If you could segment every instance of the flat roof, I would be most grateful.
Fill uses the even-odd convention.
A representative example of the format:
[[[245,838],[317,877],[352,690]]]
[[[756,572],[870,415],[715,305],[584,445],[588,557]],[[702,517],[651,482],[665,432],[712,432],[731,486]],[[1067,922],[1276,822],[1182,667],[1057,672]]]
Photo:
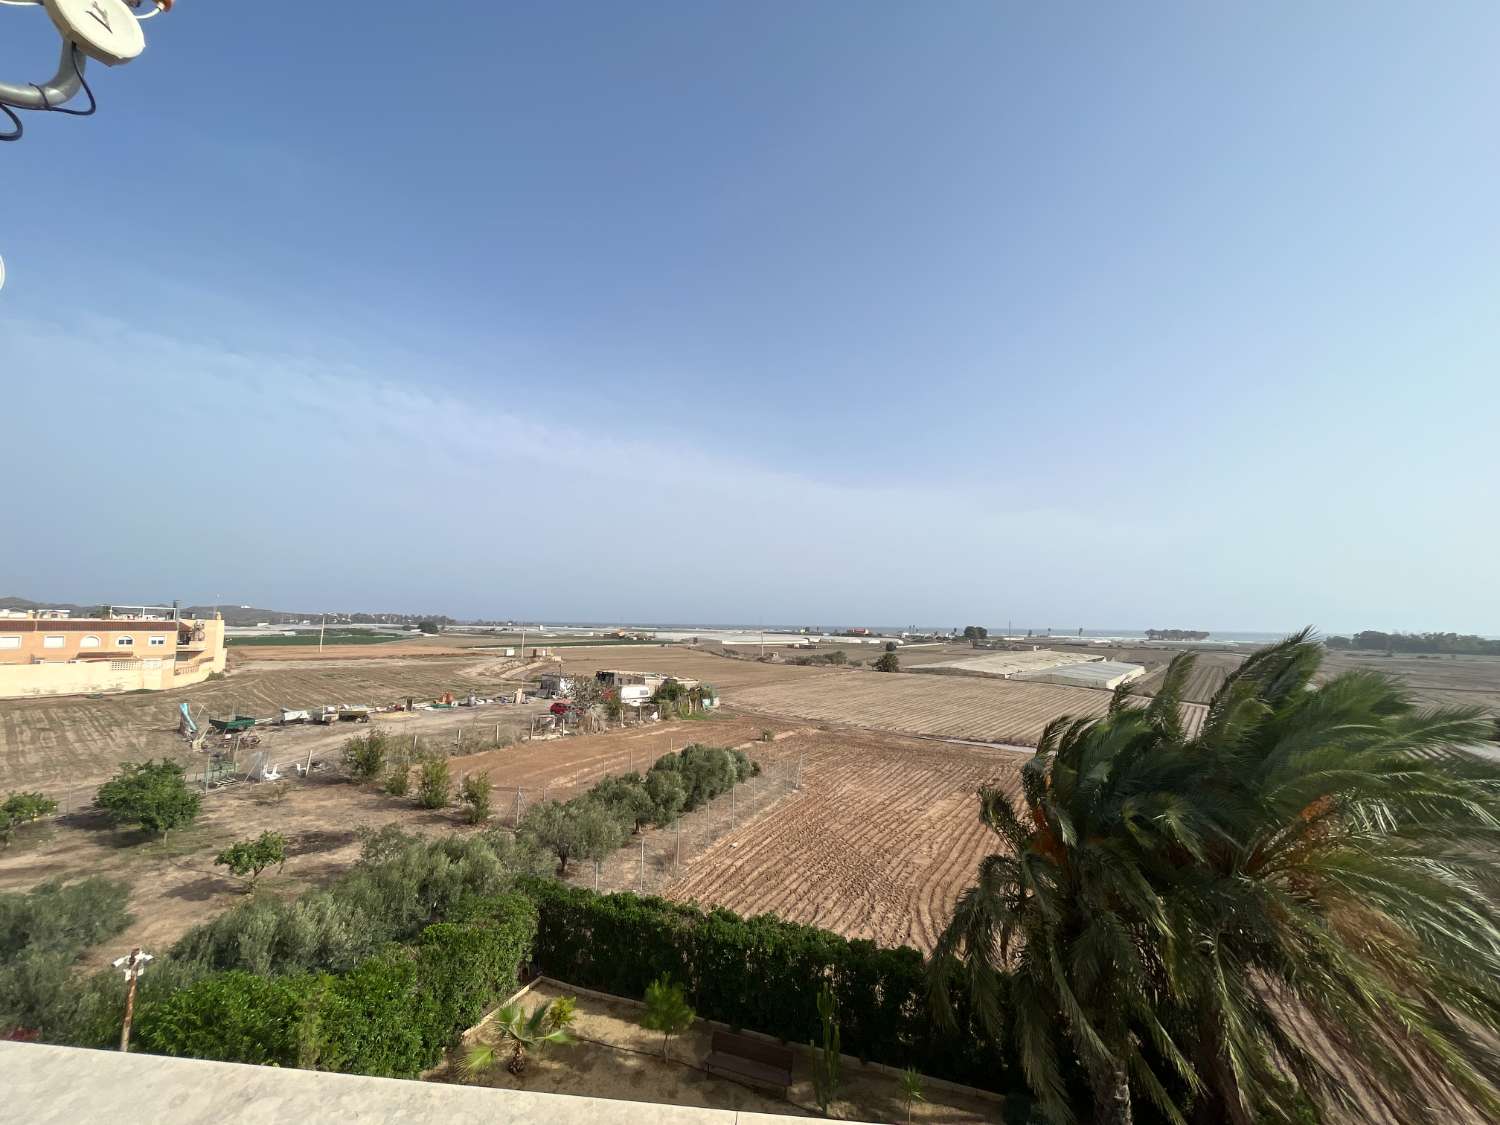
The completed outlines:
[[[0,1073],[5,1073],[7,1118],[35,1125],[74,1125],[78,1122],[107,1121],[114,1125],[285,1125],[289,1122],[358,1122],[362,1125],[495,1125],[498,1121],[513,1125],[776,1125],[790,1118],[722,1109],[615,1100],[446,1083],[384,1078],[26,1043],[0,1042]]]
[[[112,632],[176,631],[180,625],[189,623],[188,618],[182,621],[110,618],[84,619],[77,618],[59,619],[7,619],[0,619],[0,632]]]

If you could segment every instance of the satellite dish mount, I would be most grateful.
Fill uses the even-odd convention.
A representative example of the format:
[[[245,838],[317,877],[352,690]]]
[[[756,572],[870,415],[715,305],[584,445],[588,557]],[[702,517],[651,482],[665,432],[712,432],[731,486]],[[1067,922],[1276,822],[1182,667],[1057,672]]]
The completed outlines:
[[[16,109],[86,116],[94,113],[95,101],[83,75],[88,58],[109,66],[122,65],[139,56],[146,46],[142,22],[171,9],[174,0],[34,0],[29,6],[25,0],[5,0],[8,6],[43,8],[61,37],[61,55],[55,75],[44,83],[13,83],[0,81],[0,112],[11,121],[12,130],[0,133],[0,141],[13,141],[21,138],[24,129]],[[89,96],[89,107],[82,110],[66,106],[81,90]],[[145,15],[135,11],[146,6]]]

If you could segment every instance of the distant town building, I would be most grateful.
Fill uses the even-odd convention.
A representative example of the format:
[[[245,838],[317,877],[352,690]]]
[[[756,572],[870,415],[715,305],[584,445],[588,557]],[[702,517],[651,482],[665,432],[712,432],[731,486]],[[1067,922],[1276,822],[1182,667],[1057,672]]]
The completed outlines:
[[[174,607],[131,607],[101,618],[61,618],[36,615],[0,620],[0,698],[158,690],[198,683],[226,666],[223,619],[179,619]]]

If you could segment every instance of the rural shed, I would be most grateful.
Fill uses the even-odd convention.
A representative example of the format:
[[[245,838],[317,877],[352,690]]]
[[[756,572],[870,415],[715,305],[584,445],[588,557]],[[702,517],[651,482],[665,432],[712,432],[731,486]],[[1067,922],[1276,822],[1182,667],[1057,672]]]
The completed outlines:
[[[1065,665],[1035,672],[1016,675],[1013,679],[1034,682],[1112,690],[1123,683],[1128,683],[1142,677],[1146,670],[1140,665],[1114,661],[1093,661]]]

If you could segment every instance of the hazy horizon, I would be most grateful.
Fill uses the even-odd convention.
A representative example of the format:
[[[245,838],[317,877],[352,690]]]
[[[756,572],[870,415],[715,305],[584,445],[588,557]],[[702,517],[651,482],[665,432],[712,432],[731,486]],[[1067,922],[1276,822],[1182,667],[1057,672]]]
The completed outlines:
[[[0,368],[13,545],[0,560],[0,588],[31,599],[146,590],[193,602],[630,622],[1098,621],[1237,632],[1389,630],[1500,634],[1498,472],[1487,447],[1500,407],[1500,162],[1491,113],[1500,100],[1500,9],[1492,5],[1067,8],[1008,5],[606,5],[420,12],[342,0],[299,11],[295,25],[199,4],[147,25],[150,49],[130,66],[89,72],[101,109],[88,120],[37,114],[3,156],[12,183],[30,186],[27,221],[1,231]],[[3,63],[56,53],[48,21],[8,18]],[[442,89],[436,97],[388,98],[391,78]]]

